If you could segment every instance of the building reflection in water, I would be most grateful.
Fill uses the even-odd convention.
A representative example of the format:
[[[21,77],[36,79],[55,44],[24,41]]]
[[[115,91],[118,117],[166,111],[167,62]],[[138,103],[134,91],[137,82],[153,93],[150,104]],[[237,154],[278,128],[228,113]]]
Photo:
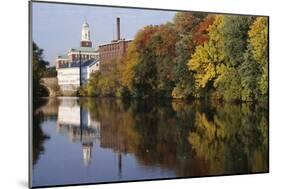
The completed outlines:
[[[77,101],[69,100],[70,101],[61,101],[58,111],[57,129],[59,133],[68,134],[69,138],[72,142],[81,142],[82,148],[83,158],[85,166],[88,166],[91,162],[93,145],[95,141],[100,139],[100,122],[96,121],[97,120],[92,120],[87,109],[82,106],[78,105]]]
[[[52,155],[57,150],[62,150],[69,145],[77,149],[78,143],[78,157],[66,159],[68,161],[79,162],[78,168],[73,166],[73,172],[82,167],[82,171],[85,167],[90,168],[85,173],[93,173],[99,176],[104,176],[104,171],[108,171],[119,179],[138,178],[147,178],[147,175],[153,175],[153,178],[161,178],[165,176],[190,177],[200,176],[268,172],[268,109],[262,105],[219,103],[207,103],[199,101],[193,102],[178,101],[166,102],[134,100],[129,101],[112,99],[74,99],[64,98],[55,103],[49,103],[41,109],[42,115],[36,114],[40,122],[47,121],[50,117],[57,122],[56,127],[58,132],[67,137],[74,145],[64,141],[53,146],[54,150],[47,146],[44,153]],[[51,140],[58,138],[57,134],[47,129],[47,133]],[[37,154],[42,152],[41,145],[37,145]],[[135,169],[129,176],[123,171]],[[42,132],[38,135],[38,141],[43,141]],[[106,169],[97,172],[95,168],[100,166]],[[84,174],[80,177],[84,180]],[[126,163],[126,169],[123,168]],[[47,165],[48,160],[45,159]]]

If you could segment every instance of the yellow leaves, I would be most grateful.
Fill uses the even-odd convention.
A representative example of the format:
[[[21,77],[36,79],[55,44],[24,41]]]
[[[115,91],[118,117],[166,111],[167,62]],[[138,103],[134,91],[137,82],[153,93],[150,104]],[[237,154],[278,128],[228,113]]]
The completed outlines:
[[[196,48],[196,52],[192,55],[192,57],[188,63],[189,69],[196,72],[195,76],[195,80],[198,86],[204,88],[208,81],[215,77],[215,65],[210,61],[210,57],[208,52],[207,51],[203,46],[200,46]]]
[[[192,56],[187,65],[190,70],[196,73],[194,75],[197,86],[198,87],[204,88],[208,82],[216,77],[216,67],[218,66],[224,61],[225,57],[224,52],[222,48],[223,44],[223,38],[220,32],[221,28],[223,24],[223,17],[221,16],[216,16],[215,19],[214,23],[208,28],[209,34],[209,40],[208,42],[196,47],[195,53]]]
[[[249,39],[250,43],[253,48],[253,53],[254,57],[258,63],[262,64],[266,64],[268,45],[268,21],[266,17],[258,17],[254,23],[253,23],[249,32]]]
[[[132,89],[133,81],[135,74],[134,69],[137,64],[139,60],[139,54],[137,51],[136,45],[133,41],[129,46],[127,52],[127,53],[121,67],[120,68],[121,74],[121,83],[122,85],[127,87],[130,89]]]
[[[212,25],[211,24],[207,30],[209,32],[208,34],[210,39],[211,37],[212,41],[216,42],[217,43],[221,43],[223,42],[221,34],[224,22],[223,23],[224,19],[223,21],[224,16],[218,15],[215,17],[215,19]]]
[[[249,41],[252,48],[252,50],[253,56],[257,63],[261,65],[262,67],[262,75],[260,79],[259,80],[259,85],[261,92],[263,95],[267,95],[268,91],[268,21],[267,17],[258,17],[254,23],[253,23],[249,32]]]

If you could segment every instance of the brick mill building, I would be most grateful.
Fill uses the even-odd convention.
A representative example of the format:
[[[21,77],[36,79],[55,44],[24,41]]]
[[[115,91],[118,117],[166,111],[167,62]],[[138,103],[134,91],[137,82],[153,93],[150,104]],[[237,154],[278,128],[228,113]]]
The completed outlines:
[[[75,48],[70,48],[66,54],[57,56],[55,62],[56,66],[58,83],[60,87],[61,91],[63,95],[74,95],[79,87],[88,81],[90,74],[96,71],[100,70],[102,74],[108,73],[108,71],[116,68],[116,64],[112,64],[125,55],[127,49],[129,44],[133,40],[126,40],[120,37],[120,18],[116,18],[117,32],[117,38],[109,43],[100,45],[98,49],[93,48],[93,44],[91,40],[90,25],[85,21],[82,26],[80,46]]]
[[[115,61],[123,57],[125,54],[129,44],[132,40],[125,40],[123,37],[121,40],[120,33],[120,19],[119,16],[116,20],[117,30],[117,39],[111,41],[110,43],[99,45],[99,49],[100,61],[101,64],[100,69],[102,74],[105,74],[112,69],[115,69],[115,66],[114,61]]]

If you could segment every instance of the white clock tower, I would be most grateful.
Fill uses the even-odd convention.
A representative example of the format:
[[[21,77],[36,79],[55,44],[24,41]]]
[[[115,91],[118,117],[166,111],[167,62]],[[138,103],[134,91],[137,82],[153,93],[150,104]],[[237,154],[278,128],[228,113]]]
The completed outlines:
[[[85,21],[82,26],[81,35],[81,47],[92,47],[92,43],[90,39],[90,31],[89,24]]]

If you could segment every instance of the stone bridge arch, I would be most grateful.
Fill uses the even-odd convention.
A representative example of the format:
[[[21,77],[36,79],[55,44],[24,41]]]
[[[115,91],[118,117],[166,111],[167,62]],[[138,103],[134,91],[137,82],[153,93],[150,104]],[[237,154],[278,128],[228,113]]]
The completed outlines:
[[[56,77],[51,77],[49,78],[43,78],[40,80],[40,84],[46,88],[49,92],[49,96],[52,97],[53,97],[57,96],[58,90],[58,82]]]

